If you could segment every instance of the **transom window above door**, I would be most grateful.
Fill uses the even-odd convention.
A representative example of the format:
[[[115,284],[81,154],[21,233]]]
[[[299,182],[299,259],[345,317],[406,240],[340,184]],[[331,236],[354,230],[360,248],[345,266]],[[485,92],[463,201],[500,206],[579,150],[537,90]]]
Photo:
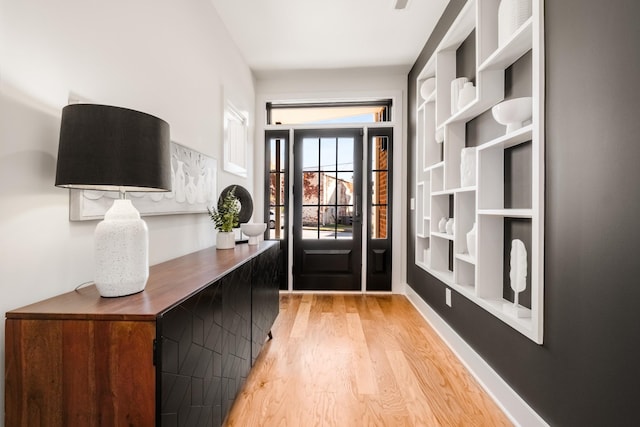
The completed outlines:
[[[392,103],[390,99],[384,99],[361,102],[319,103],[267,103],[267,125],[324,124],[345,124],[387,122],[391,121]]]

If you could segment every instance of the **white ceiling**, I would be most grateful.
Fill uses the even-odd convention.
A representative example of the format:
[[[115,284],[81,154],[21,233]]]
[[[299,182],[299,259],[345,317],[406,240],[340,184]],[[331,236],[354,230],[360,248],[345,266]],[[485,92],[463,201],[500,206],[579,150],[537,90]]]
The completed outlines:
[[[423,47],[449,0],[410,0],[405,10],[394,10],[395,0],[211,0],[251,69],[257,72],[314,69],[328,69],[395,66],[405,67],[408,72]]]

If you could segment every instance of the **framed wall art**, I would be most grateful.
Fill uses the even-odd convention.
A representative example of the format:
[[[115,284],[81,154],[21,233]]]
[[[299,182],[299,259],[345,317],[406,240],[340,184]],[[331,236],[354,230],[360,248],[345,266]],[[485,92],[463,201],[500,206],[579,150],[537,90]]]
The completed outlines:
[[[152,193],[146,192],[128,192],[127,196],[138,210],[142,216],[200,213],[207,212],[207,207],[213,206],[217,201],[217,160],[175,142],[171,142],[171,157],[172,191]],[[70,220],[75,221],[102,219],[105,213],[119,196],[119,192],[86,190],[70,190]]]

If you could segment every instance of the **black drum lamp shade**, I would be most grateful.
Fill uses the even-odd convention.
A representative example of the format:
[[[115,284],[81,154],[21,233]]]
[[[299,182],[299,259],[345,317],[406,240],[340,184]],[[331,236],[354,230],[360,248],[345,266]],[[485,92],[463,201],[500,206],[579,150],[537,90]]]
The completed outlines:
[[[58,156],[55,185],[61,187],[113,191],[171,191],[170,153],[170,128],[168,123],[154,116],[134,110],[113,106],[90,104],[72,104],[63,108],[62,113]]]

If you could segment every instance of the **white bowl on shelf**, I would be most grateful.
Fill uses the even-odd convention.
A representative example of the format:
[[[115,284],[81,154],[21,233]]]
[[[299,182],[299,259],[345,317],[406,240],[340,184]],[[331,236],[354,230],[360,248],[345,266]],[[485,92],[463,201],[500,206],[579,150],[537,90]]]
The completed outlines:
[[[435,89],[436,81],[435,77],[427,79],[421,84],[420,89],[420,94],[424,100],[428,99],[434,91]]]
[[[492,109],[492,113],[495,120],[499,123],[507,126],[506,132],[507,134],[516,130],[522,127],[523,122],[530,120],[532,116],[532,97],[522,97],[504,101],[496,105]]]
[[[259,242],[258,236],[264,233],[266,229],[266,223],[241,223],[240,226],[242,233],[249,237],[248,242],[249,245],[257,245]]]

